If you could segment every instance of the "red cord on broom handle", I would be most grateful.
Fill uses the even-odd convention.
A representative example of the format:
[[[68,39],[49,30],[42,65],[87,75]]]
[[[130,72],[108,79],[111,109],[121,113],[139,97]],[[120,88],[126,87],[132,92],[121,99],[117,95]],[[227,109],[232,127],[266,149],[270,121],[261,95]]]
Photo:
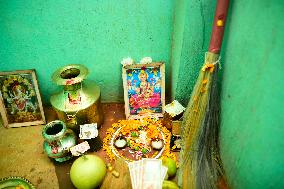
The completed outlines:
[[[224,32],[225,24],[228,10],[229,4],[229,0],[217,0],[216,10],[214,18],[214,20],[211,37],[209,48],[209,50],[207,51],[217,54],[219,54],[221,48]]]

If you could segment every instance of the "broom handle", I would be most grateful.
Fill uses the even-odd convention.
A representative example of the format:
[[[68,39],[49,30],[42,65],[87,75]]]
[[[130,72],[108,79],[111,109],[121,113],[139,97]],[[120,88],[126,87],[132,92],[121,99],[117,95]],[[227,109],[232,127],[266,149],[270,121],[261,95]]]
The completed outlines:
[[[209,50],[207,51],[217,54],[219,54],[221,48],[224,32],[225,25],[227,14],[229,4],[229,0],[217,0],[216,12],[215,13],[214,20],[211,37],[209,48]]]

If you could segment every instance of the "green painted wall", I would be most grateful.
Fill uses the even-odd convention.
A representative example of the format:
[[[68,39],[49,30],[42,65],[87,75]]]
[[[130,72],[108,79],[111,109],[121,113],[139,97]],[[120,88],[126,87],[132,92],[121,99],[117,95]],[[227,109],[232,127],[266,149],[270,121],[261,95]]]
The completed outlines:
[[[171,86],[171,98],[174,98],[176,95],[176,90],[178,82],[179,70],[180,60],[183,42],[184,26],[185,26],[184,21],[185,23],[185,13],[187,5],[187,1],[186,0],[182,0],[178,1],[176,0],[174,6],[174,16],[173,29],[172,44],[170,64],[170,77],[172,85]]]
[[[227,29],[226,43],[223,49],[224,56],[223,57],[224,67],[223,71],[222,102],[221,148],[222,156],[231,187],[239,189],[284,189],[284,95],[284,65],[283,61],[284,57],[283,51],[284,39],[284,2],[280,0],[266,1],[268,0],[234,0],[232,4],[230,12],[231,15]]]
[[[186,106],[195,83],[200,69],[204,62],[204,53],[207,51],[211,34],[212,22],[215,10],[215,0],[183,0],[179,1],[176,1],[175,8],[174,26],[173,39],[171,59],[172,69],[172,98],[175,98],[185,106]]]
[[[222,68],[220,76],[220,83],[222,84],[221,101],[222,112],[221,117],[221,155],[227,175],[230,187],[234,189],[276,189],[284,188],[284,97],[284,54],[282,50],[284,42],[284,4],[282,0],[231,0],[229,14],[222,51]],[[171,61],[175,69],[172,73],[173,84],[177,81],[172,89],[174,97],[186,106],[200,68],[203,63],[204,53],[208,46],[211,30],[215,1],[205,0],[183,0],[184,6],[175,5],[175,26],[174,30]]]
[[[49,96],[58,88],[52,84],[50,77],[54,70],[61,66],[72,63],[80,63],[86,65],[91,71],[90,78],[94,80],[101,86],[103,101],[123,101],[120,60],[124,57],[131,56],[137,61],[144,56],[151,56],[155,60],[162,60],[167,62],[167,89],[171,90],[174,98],[186,105],[202,64],[209,42],[215,5],[215,0],[186,0],[166,1],[160,0],[150,1],[135,0],[74,1],[21,1],[11,0],[9,1],[0,1],[0,57],[1,71],[36,68],[41,90],[46,104]],[[284,3],[280,0],[231,0],[231,7],[222,54],[223,69],[222,82],[222,95],[221,154],[231,187],[239,189],[284,188],[284,141],[284,132],[283,128],[284,118],[284,92],[283,88],[284,74],[283,54],[281,50],[284,39]]]
[[[57,68],[68,64],[75,63],[83,64],[87,66],[91,72],[89,78],[96,81],[101,88],[103,101],[112,102],[123,101],[123,93],[120,62],[122,58],[130,56],[137,61],[146,56],[151,56],[153,60],[166,62],[167,79],[169,78],[168,69],[170,59],[172,30],[173,24],[173,1],[155,0],[95,0],[74,1],[62,0],[35,1],[31,0],[22,1],[20,0],[1,0],[0,5],[0,71],[9,71],[19,69],[36,69],[41,91],[43,95],[45,104],[49,102],[49,96],[59,88],[54,85],[50,78],[52,74]]]

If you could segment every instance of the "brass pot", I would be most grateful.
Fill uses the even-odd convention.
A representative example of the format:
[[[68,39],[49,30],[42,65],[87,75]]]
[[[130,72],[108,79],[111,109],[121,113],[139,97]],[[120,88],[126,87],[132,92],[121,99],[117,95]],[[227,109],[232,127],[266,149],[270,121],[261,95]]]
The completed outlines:
[[[58,118],[66,123],[67,127],[73,130],[78,133],[79,131],[79,125],[90,123],[97,123],[99,128],[103,122],[103,115],[101,107],[100,98],[100,89],[95,83],[91,81],[85,80],[88,74],[88,70],[85,66],[77,64],[72,65],[68,65],[57,70],[56,70],[52,76],[52,79],[55,84],[63,86],[63,91],[60,92],[51,96],[50,101],[53,107],[57,114]]]
[[[49,123],[44,127],[42,131],[42,135],[44,139],[43,148],[45,152],[50,158],[54,158],[56,161],[61,162],[69,160],[72,157],[69,149],[77,144],[77,137],[74,132],[70,129],[67,129],[64,123],[65,122],[59,121],[61,120],[56,120]]]

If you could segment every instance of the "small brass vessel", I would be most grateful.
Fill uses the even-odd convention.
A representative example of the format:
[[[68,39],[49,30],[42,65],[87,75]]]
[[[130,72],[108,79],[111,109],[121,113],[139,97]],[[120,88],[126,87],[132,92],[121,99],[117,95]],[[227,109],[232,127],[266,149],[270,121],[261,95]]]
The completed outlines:
[[[85,80],[88,74],[88,70],[85,66],[78,64],[74,64],[72,65],[68,65],[57,70],[56,70],[52,76],[52,79],[55,84],[63,86],[63,90],[51,96],[50,101],[52,106],[56,112],[59,119],[66,123],[67,127],[79,133],[79,125],[90,123],[97,123],[99,128],[103,122],[103,116],[100,99],[100,88],[93,81]]]
[[[54,159],[59,162],[63,162],[68,160],[72,157],[69,149],[77,144],[77,137],[75,133],[70,129],[67,129],[65,123],[59,120],[55,120],[55,121],[50,122],[46,125],[44,127],[42,131],[42,135],[44,139],[43,148],[45,152],[49,157]]]

